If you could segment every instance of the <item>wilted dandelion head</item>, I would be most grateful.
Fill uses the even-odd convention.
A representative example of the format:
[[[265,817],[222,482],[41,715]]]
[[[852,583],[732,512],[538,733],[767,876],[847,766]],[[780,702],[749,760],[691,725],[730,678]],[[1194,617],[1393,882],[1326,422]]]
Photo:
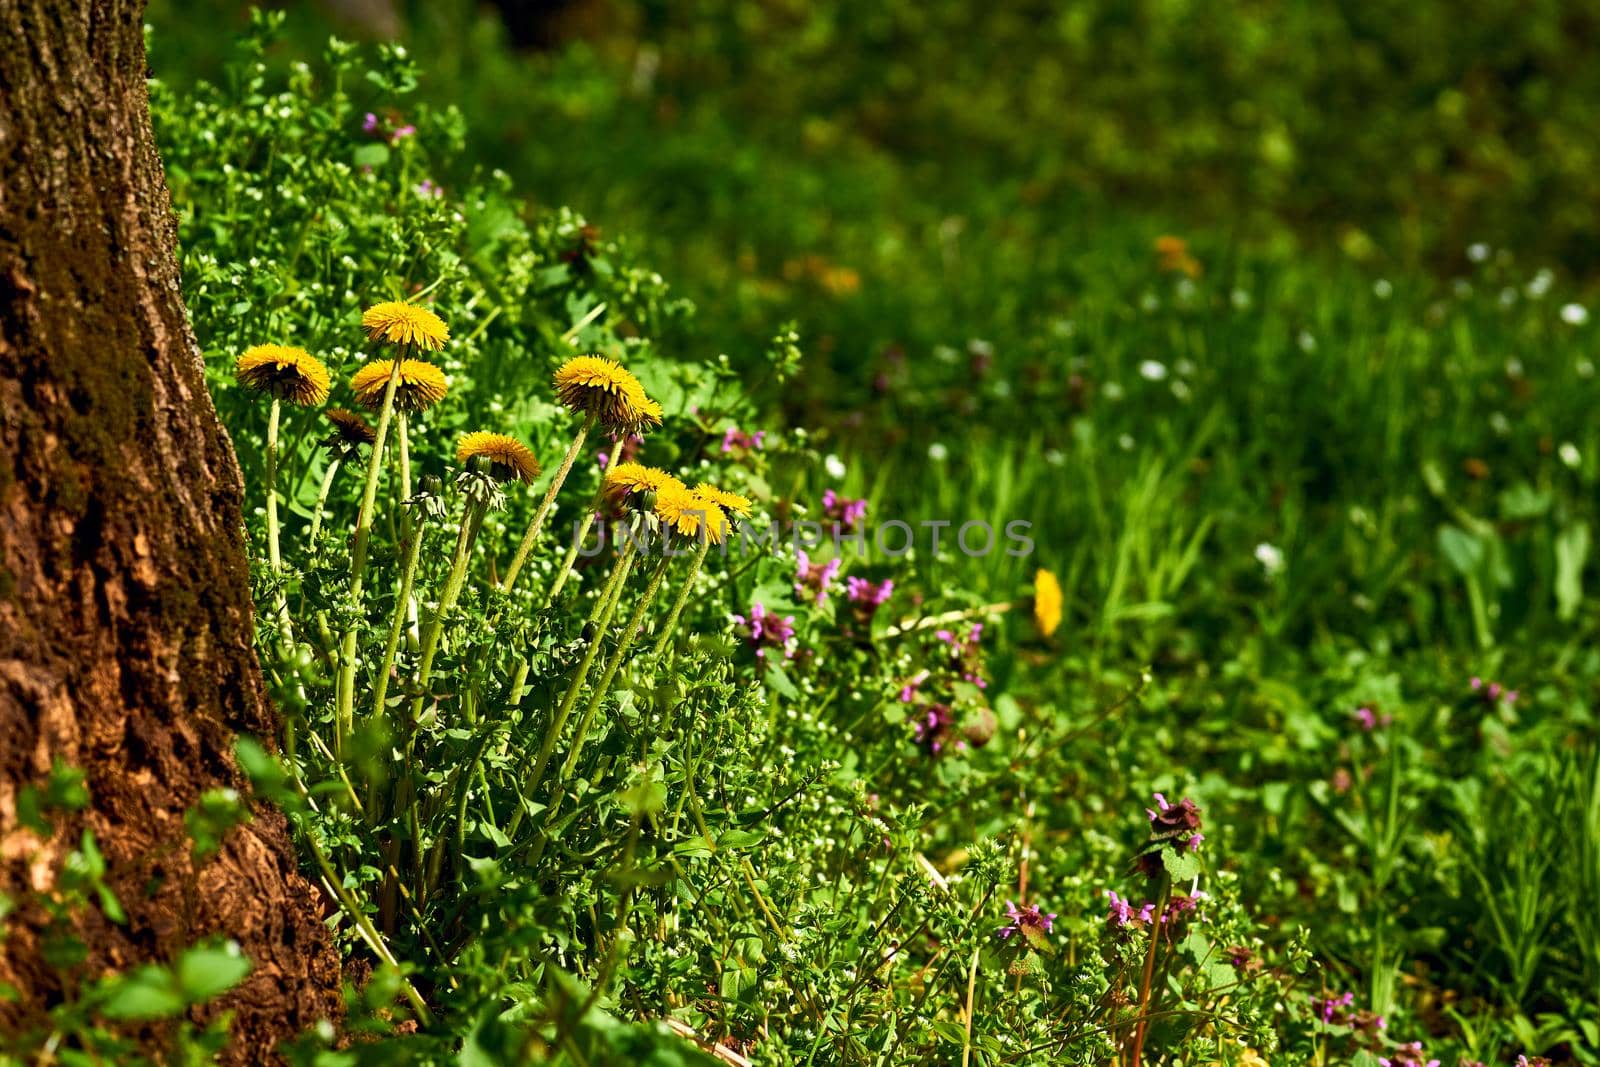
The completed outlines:
[[[328,444],[340,444],[348,446],[371,445],[375,440],[375,430],[358,414],[343,408],[330,408],[324,414],[335,430],[328,440]]]
[[[377,342],[408,346],[430,351],[440,350],[449,339],[449,330],[441,318],[430,309],[402,302],[392,301],[377,304],[365,310],[362,317],[362,325],[369,339]]]
[[[484,431],[474,431],[466,434],[459,441],[456,452],[457,463],[466,466],[476,459],[487,461],[489,474],[500,481],[517,480],[531,484],[540,473],[540,465],[530,449],[520,441],[508,435]]]
[[[322,362],[301,348],[271,344],[251,346],[236,360],[235,371],[237,380],[244,386],[267,394],[277,399],[308,407],[321,402],[328,396],[330,380],[328,370]]]
[[[554,385],[560,402],[574,412],[593,416],[609,431],[620,434],[638,433],[660,424],[662,413],[660,406],[646,396],[642,386],[632,374],[615,361],[595,355],[584,355],[568,360],[555,372]]]
[[[685,538],[697,538],[703,535],[713,544],[721,544],[729,528],[727,517],[718,505],[703,495],[686,487],[678,481],[657,490],[654,513],[664,526]]]
[[[1059,626],[1062,619],[1063,601],[1062,589],[1056,576],[1050,570],[1041,568],[1036,572],[1034,603],[1034,621],[1042,637],[1050,637]]]
[[[745,518],[750,514],[753,504],[748,498],[722,489],[709,483],[702,482],[697,485],[694,491],[703,496],[723,510]]]
[[[684,487],[678,479],[666,471],[636,463],[629,462],[618,464],[607,470],[604,481],[605,496],[613,502],[618,502],[633,494],[658,492],[669,486]]]
[[[442,370],[426,361],[407,359],[400,361],[393,403],[398,411],[419,412],[427,409],[440,401],[448,392],[448,382]],[[376,360],[359,369],[351,380],[351,387],[359,403],[373,410],[381,407],[385,390],[394,365],[393,360]]]

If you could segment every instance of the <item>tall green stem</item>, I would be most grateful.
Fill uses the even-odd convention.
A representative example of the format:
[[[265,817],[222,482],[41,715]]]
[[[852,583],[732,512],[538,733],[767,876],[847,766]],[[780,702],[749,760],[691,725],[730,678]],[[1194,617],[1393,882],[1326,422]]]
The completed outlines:
[[[385,387],[378,421],[376,425],[363,496],[352,541],[351,558],[350,598],[358,610],[361,603],[371,528],[384,447],[391,418],[402,359],[398,357],[391,361],[391,372]],[[344,742],[352,726],[355,676],[357,665],[358,626],[353,623],[343,631],[340,652],[340,674],[337,692],[336,725],[337,751],[342,757]]]
[[[281,413],[281,401],[274,397],[271,406],[266,441],[266,469],[267,491],[266,514],[269,560],[273,575],[281,573],[277,500],[277,450]]]
[[[585,419],[566,453],[519,546],[508,568],[502,583],[502,588],[507,591],[511,589],[519,572],[526,561],[558,494],[572,467],[588,433],[594,424],[596,417],[592,412]]]
[[[569,778],[575,768],[589,729],[599,708],[642,625],[644,616],[659,589],[672,556],[664,552],[624,629],[623,633],[590,697],[583,716],[579,723],[569,754],[559,773],[558,783],[563,783]],[[552,803],[551,817],[555,813]]]
[[[702,536],[700,546],[693,559],[688,573],[664,623],[650,655],[649,663],[652,669],[658,661],[671,637],[703,564],[711,544],[710,539]]]
[[[309,547],[313,552],[322,526],[324,510],[341,463],[341,457],[336,453],[330,460],[321,483],[309,535]]]
[[[382,661],[374,681],[373,715],[380,716],[384,713],[388,686],[399,643],[408,621],[408,607],[412,594],[426,528],[425,523],[413,523],[408,537],[401,584]]]
[[[553,603],[571,573],[576,557],[583,542],[593,524],[596,512],[603,502],[605,483],[603,477],[591,502],[586,509],[573,539],[569,546],[557,575],[545,599],[545,606]]]
[[[544,772],[594,661],[603,643],[605,632],[610,622],[611,612],[606,612],[598,622],[566,692],[548,724],[538,753],[524,780],[522,792],[524,798],[531,797],[542,781]],[[607,597],[624,582],[632,566],[638,543],[635,538],[628,537],[601,598]],[[526,808],[518,804],[507,832],[513,836],[520,825]]]
[[[413,703],[411,721],[413,726],[420,718],[433,663],[442,633],[445,619],[454,607],[462,590],[473,546],[487,510],[486,503],[469,497],[465,507],[452,566],[436,609],[423,633],[417,681],[418,691]]]

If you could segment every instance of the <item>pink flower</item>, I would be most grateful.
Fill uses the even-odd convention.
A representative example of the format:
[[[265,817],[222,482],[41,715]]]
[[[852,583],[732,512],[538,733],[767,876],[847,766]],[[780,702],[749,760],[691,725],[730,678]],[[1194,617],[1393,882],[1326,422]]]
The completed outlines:
[[[869,614],[888,600],[893,590],[893,579],[886,579],[881,583],[875,584],[866,579],[853,576],[847,579],[847,590],[850,600],[859,606],[869,609]]]
[[[1007,916],[1010,922],[996,933],[1001,940],[1009,939],[1012,935],[1033,929],[1039,935],[1051,932],[1056,913],[1043,914],[1037,905],[1025,905],[1019,909],[1012,901],[1007,901]]]
[[[757,602],[752,605],[749,616],[737,615],[731,616],[734,622],[745,628],[746,643],[754,650],[758,659],[764,660],[769,649],[783,650],[785,658],[792,658],[795,633],[794,616],[781,617],[767,611],[761,603]]]
[[[842,562],[838,557],[824,562],[813,562],[804,549],[798,549],[797,556],[799,569],[794,587],[796,597],[811,598],[815,604],[821,605],[827,597],[831,585],[837,576]]]
[[[824,491],[822,502],[824,516],[832,520],[846,532],[854,532],[864,519],[867,511],[867,503],[865,499],[851,499],[840,496],[831,488]]]
[[[764,446],[765,430],[758,431],[753,434],[748,433],[735,427],[729,427],[724,434],[720,451],[724,454],[732,452],[737,449],[747,453],[759,450]]]
[[[1129,900],[1121,897],[1113,890],[1107,890],[1106,895],[1109,901],[1107,920],[1108,925],[1120,929],[1131,925],[1148,924],[1153,920],[1155,904],[1147,902],[1136,912]]]

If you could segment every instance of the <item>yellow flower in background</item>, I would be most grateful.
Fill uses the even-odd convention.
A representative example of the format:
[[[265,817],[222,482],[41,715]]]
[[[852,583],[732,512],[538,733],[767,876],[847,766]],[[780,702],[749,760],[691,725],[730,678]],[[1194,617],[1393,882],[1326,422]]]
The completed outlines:
[[[633,493],[658,492],[669,486],[683,487],[678,478],[663,470],[636,463],[628,462],[615,465],[607,471],[604,480],[605,496],[614,502],[622,499]]]
[[[396,384],[394,406],[402,412],[417,412],[425,410],[441,401],[448,391],[448,381],[442,370],[427,361],[405,359],[400,362],[399,378]],[[372,410],[382,406],[383,396],[395,361],[385,359],[371,362],[356,372],[350,383],[358,402]]]
[[[242,385],[281,400],[303,406],[311,406],[322,402],[328,396],[330,381],[329,372],[322,362],[301,348],[271,344],[251,346],[236,361],[235,370],[236,378]]]
[[[647,397],[642,386],[632,374],[615,361],[596,355],[586,355],[567,360],[556,372],[554,379],[555,390],[561,403],[576,413],[594,416],[603,427],[614,433],[636,433],[661,423],[662,408]]]
[[[484,431],[466,433],[459,441],[456,453],[457,462],[464,466],[476,459],[486,459],[490,465],[489,473],[499,481],[519,480],[531,484],[540,474],[540,465],[530,449],[520,441],[508,435]]]
[[[720,507],[705,496],[686,487],[680,481],[665,485],[657,493],[654,511],[657,518],[668,528],[686,538],[698,538],[703,532],[711,544],[721,544],[729,528],[728,520]]]
[[[1048,638],[1056,631],[1062,619],[1063,597],[1058,579],[1050,570],[1041,568],[1036,572],[1034,603],[1034,620],[1041,636]]]
[[[723,510],[742,517],[748,517],[753,506],[752,502],[744,496],[721,489],[709,483],[700,483],[695,488],[695,492],[702,495]]]
[[[390,301],[377,304],[367,309],[362,315],[362,325],[370,340],[432,351],[441,349],[449,338],[449,330],[440,317],[429,309],[406,303]]]
[[[330,408],[323,414],[334,427],[334,435],[329,441],[349,445],[372,445],[375,440],[375,432],[369,423],[358,414],[343,408]]]
[[[1158,237],[1155,244],[1160,269],[1165,272],[1181,272],[1191,278],[1199,277],[1203,269],[1201,263],[1189,251],[1187,242],[1179,237],[1167,235]]]

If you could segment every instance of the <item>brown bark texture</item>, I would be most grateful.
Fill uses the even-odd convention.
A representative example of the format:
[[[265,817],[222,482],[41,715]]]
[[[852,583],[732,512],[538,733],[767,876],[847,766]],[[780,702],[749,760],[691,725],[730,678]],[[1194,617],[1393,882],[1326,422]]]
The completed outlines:
[[[229,834],[216,858],[193,864],[183,816],[205,789],[245,786],[231,754],[236,732],[273,737],[276,725],[252,648],[253,621],[243,540],[241,476],[230,441],[216,418],[179,290],[175,222],[149,122],[141,0],[0,0],[0,322],[0,891],[20,907],[2,921],[0,979],[22,991],[19,1002],[0,1001],[0,1035],[25,1033],[82,980],[150,961],[169,962],[198,939],[235,938],[255,966],[239,987],[189,1016],[199,1023],[233,1011],[232,1062],[261,1062],[272,1043],[338,1015],[339,968],[321,917],[322,897],[299,875],[282,814],[262,807]],[[107,880],[128,915],[121,926],[91,906],[75,918],[88,962],[65,973],[40,960],[45,895],[86,827],[92,829],[109,868]],[[56,761],[84,770],[92,801],[43,843],[16,818],[19,790],[42,781]],[[171,1023],[136,1034],[156,1052]]]

